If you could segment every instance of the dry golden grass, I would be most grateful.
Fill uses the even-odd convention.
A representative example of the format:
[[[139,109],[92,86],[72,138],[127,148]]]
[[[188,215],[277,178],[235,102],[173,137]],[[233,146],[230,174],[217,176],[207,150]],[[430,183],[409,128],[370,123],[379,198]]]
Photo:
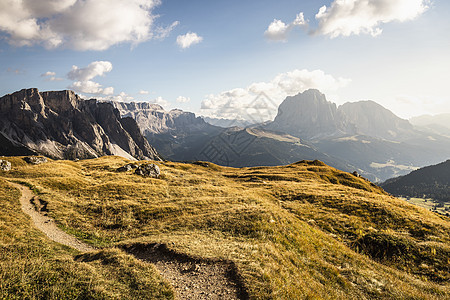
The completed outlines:
[[[52,242],[42,233],[33,227],[30,219],[22,213],[18,199],[20,195],[18,191],[9,186],[5,180],[0,178],[0,299],[143,299],[148,297],[158,299],[167,299],[173,297],[173,292],[170,286],[162,280],[154,268],[117,249],[112,249],[94,252],[90,260],[82,256],[75,261],[76,251]]]
[[[450,224],[448,219],[389,196],[380,189],[365,180],[329,167],[319,162],[302,162],[288,166],[233,169],[211,164],[207,167],[193,164],[159,163],[162,175],[159,179],[143,178],[130,172],[118,174],[115,170],[129,161],[118,157],[104,157],[97,159],[74,162],[54,161],[38,166],[27,165],[19,158],[11,158],[13,170],[2,175],[26,182],[37,190],[43,200],[47,201],[50,214],[63,229],[96,246],[107,247],[140,241],[166,243],[175,250],[198,256],[230,259],[236,262],[253,299],[299,299],[310,298],[333,299],[370,299],[374,298],[421,299],[449,297],[449,256]]]

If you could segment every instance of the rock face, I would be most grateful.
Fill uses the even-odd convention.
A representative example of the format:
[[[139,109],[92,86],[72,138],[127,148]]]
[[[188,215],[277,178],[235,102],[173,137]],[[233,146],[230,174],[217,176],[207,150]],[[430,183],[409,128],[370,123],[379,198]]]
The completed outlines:
[[[292,97],[287,97],[279,107],[278,113],[274,121],[265,128],[285,132],[298,137],[310,140],[334,137],[339,137],[347,135],[365,135],[373,137],[388,139],[398,138],[401,136],[409,135],[414,127],[406,120],[400,118],[382,106],[373,101],[361,101],[353,103],[346,103],[337,108],[335,104],[327,101],[324,95],[317,90],[311,89]]]
[[[224,129],[205,122],[201,117],[196,117],[194,113],[184,111],[177,109],[169,111],[165,111],[160,105],[147,103],[133,103],[111,102],[118,110],[122,117],[129,117],[134,119],[137,123],[142,132],[152,143],[160,154],[166,159],[181,160],[188,160],[193,159],[198,152],[198,147],[202,147],[210,138],[219,134]]]
[[[43,157],[33,156],[29,157],[25,157],[24,160],[28,163],[33,165],[37,165],[48,162],[47,161],[47,158]]]
[[[169,133],[176,133],[177,135],[189,132],[201,130],[206,130],[213,125],[207,123],[200,117],[196,117],[194,113],[187,112],[177,109],[166,111],[160,105],[142,102],[139,103],[135,102],[128,103],[118,102],[110,102],[117,109],[122,117],[129,117],[135,120],[139,127],[146,136]]]
[[[349,103],[345,103],[338,108],[338,115],[340,124],[344,128],[346,133],[364,135],[386,139],[399,138],[403,136],[409,136],[413,130],[413,126],[406,120],[400,118],[387,109],[373,101],[358,101],[360,102]]]
[[[12,155],[21,155],[25,152],[41,154],[56,159],[74,159],[93,158],[104,155],[117,155],[132,159],[160,159],[156,151],[141,134],[135,121],[130,118],[121,118],[119,112],[109,103],[102,103],[94,99],[86,100],[82,99],[72,91],[40,92],[36,89],[25,89],[0,98],[0,138],[4,139],[21,151]],[[0,148],[1,154],[16,151],[10,147]]]
[[[266,126],[267,129],[285,132],[294,136],[307,139],[311,139],[335,135],[339,134],[343,128],[338,117],[336,104],[327,101],[325,95],[314,89],[311,89],[292,97],[287,97],[281,104],[278,109],[278,113],[274,121]]]
[[[139,167],[139,165],[134,163],[130,163],[125,165],[121,167],[120,167],[115,171],[119,172],[127,172],[133,169],[135,169]]]
[[[11,170],[11,163],[8,161],[4,160],[0,160],[0,170],[2,171],[6,171],[6,172]]]
[[[160,169],[157,165],[153,164],[142,164],[144,165],[140,165],[135,171],[135,174],[140,175],[146,177],[158,178],[160,175]]]

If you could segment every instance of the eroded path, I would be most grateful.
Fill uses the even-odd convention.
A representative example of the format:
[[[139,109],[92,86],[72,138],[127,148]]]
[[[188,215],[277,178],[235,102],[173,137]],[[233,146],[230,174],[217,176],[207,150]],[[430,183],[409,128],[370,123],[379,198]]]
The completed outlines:
[[[83,252],[92,251],[96,249],[84,243],[72,236],[66,233],[57,227],[53,219],[47,216],[46,207],[46,203],[44,203],[36,196],[33,193],[29,188],[19,184],[11,182],[8,182],[13,186],[21,191],[20,201],[22,210],[33,219],[32,220],[36,227],[44,233],[52,240],[56,242],[76,249]]]
[[[171,283],[177,295],[180,299],[222,299],[226,300],[243,299],[248,299],[248,295],[238,275],[236,267],[233,262],[219,260],[199,258],[193,257],[170,250],[163,244],[135,244],[122,247],[127,252],[142,260],[153,263],[161,273],[163,277]]]
[[[191,299],[195,300],[204,299],[222,299],[226,300],[243,299],[247,299],[248,295],[238,277],[236,268],[232,262],[189,257],[183,254],[179,254],[167,249],[165,245],[157,244],[150,245],[134,244],[134,245],[122,246],[124,250],[133,255],[140,260],[154,264],[164,278],[173,286],[177,299]],[[23,211],[30,216],[35,226],[55,242],[68,246],[83,252],[87,252],[96,250],[95,248],[82,242],[58,228],[53,219],[47,215],[46,203],[41,200],[27,187],[13,182],[8,182],[13,186],[21,191],[20,203]]]

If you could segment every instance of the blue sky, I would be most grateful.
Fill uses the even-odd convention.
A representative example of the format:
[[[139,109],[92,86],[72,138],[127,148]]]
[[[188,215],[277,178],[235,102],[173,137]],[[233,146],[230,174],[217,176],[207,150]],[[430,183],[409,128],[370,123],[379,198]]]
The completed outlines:
[[[292,95],[309,88],[319,88],[330,100],[340,104],[349,101],[374,100],[405,118],[417,115],[450,112],[450,94],[447,88],[450,66],[450,5],[449,1],[403,0],[292,1],[221,1],[127,0],[48,0],[36,1],[0,0],[0,96],[23,88],[36,87],[42,90],[58,90],[70,88],[87,98],[158,102],[168,109],[179,108],[217,117],[243,117],[239,114],[263,91],[278,105],[287,95]]]

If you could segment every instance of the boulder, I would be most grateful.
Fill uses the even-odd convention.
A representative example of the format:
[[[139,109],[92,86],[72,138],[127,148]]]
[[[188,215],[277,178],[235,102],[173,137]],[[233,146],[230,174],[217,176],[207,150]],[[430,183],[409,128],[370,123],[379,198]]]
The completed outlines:
[[[24,158],[24,160],[28,163],[33,165],[37,165],[48,162],[46,157],[32,156],[29,156]]]
[[[11,163],[8,161],[4,160],[0,160],[0,170],[3,171],[10,171],[11,169]]]
[[[139,165],[134,163],[130,163],[125,165],[121,167],[120,167],[115,171],[119,172],[126,172],[139,167]]]
[[[145,164],[140,166],[136,169],[135,174],[140,175],[146,177],[158,178],[160,175],[160,170],[158,166],[154,164]]]

